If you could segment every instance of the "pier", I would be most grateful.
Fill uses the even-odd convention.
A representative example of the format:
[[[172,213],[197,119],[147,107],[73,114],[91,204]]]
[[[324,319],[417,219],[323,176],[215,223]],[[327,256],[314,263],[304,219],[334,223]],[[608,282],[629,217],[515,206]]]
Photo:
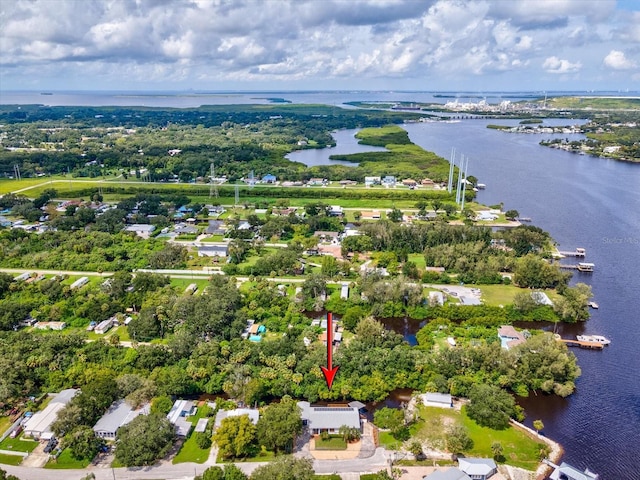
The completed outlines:
[[[564,269],[577,270],[583,273],[594,273],[595,264],[582,262],[577,264],[557,264],[559,268]]]
[[[560,338],[558,340],[564,343],[570,347],[577,347],[587,349],[603,350],[604,346],[602,343],[575,340],[565,339]]]
[[[572,251],[561,251],[557,250],[554,254],[554,256],[559,257],[579,257],[584,258],[586,255],[586,249],[584,248],[579,247]]]

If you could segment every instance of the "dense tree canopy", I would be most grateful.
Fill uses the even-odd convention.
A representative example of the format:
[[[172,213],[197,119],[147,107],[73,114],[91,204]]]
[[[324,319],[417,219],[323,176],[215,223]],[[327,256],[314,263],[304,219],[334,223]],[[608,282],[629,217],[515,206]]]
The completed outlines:
[[[175,434],[173,425],[163,416],[155,414],[139,415],[127,425],[120,428],[117,433],[117,441],[115,455],[117,460],[125,467],[150,465],[165,455],[171,447]]]

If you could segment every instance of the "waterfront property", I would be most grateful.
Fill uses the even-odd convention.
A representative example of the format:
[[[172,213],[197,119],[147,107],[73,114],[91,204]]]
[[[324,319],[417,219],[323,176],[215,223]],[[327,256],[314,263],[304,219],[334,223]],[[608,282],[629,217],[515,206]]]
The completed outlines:
[[[502,349],[510,350],[509,349],[525,342],[526,340],[522,333],[516,331],[514,327],[507,325],[502,325],[498,330],[498,336],[501,342]]]
[[[423,480],[471,480],[471,478],[457,467],[452,467],[446,470],[436,470],[432,473],[423,477]]]
[[[600,476],[587,469],[581,471],[574,467],[564,462],[562,462],[560,466],[547,462],[547,463],[555,469],[549,477],[552,480],[598,480]]]
[[[134,409],[123,400],[117,400],[111,405],[107,411],[98,421],[94,426],[93,430],[96,436],[108,440],[115,440],[117,431],[121,427],[128,424],[135,418],[140,415],[147,415],[150,411],[150,407],[148,404],[138,409]]]
[[[458,458],[459,467],[458,468],[469,476],[473,480],[487,480],[497,472],[497,466],[494,460],[487,458]]]
[[[37,440],[50,440],[53,436],[51,426],[56,419],[60,410],[66,406],[69,402],[79,391],[78,389],[66,389],[57,394],[49,403],[45,409],[32,415],[24,426],[24,435],[29,436]]]
[[[322,406],[311,406],[309,402],[301,401],[297,403],[302,411],[302,416],[303,424],[307,426],[310,432],[315,435],[323,432],[327,432],[331,434],[338,434],[340,427],[345,426],[352,428],[357,428],[360,432],[362,429],[358,408],[347,406],[336,407]]]
[[[453,408],[453,403],[451,394],[447,394],[432,392],[421,394],[420,396],[424,405],[427,406],[443,408]]]

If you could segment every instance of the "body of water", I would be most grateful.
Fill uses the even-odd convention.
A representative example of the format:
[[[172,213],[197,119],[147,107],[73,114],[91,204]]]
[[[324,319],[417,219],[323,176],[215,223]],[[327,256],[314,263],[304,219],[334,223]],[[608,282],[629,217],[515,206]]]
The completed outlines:
[[[330,155],[359,153],[363,152],[386,151],[386,148],[359,144],[355,135],[360,129],[348,129],[331,133],[336,142],[336,146],[331,148],[298,150],[289,154],[286,156],[289,160],[302,163],[310,167],[324,165],[334,165],[339,164],[355,167],[358,163],[329,159]]]
[[[452,148],[470,158],[470,172],[488,187],[478,193],[478,201],[489,205],[504,202],[505,208],[518,210],[522,215],[532,217],[534,224],[550,232],[563,251],[583,247],[587,249],[586,261],[596,263],[595,274],[575,274],[571,283],[583,282],[592,286],[595,301],[600,305],[587,323],[560,326],[558,333],[567,338],[583,333],[606,335],[613,343],[602,352],[573,349],[582,370],[575,394],[565,399],[548,395],[531,396],[521,402],[527,413],[526,423],[531,426],[534,419],[541,419],[545,426],[544,433],[565,447],[565,461],[580,468],[588,467],[599,474],[601,479],[638,479],[640,470],[640,350],[638,340],[640,336],[640,289],[637,280],[640,269],[640,165],[579,155],[539,146],[538,142],[553,135],[512,134],[486,129],[486,124],[510,122],[471,120],[456,124],[436,123],[406,125],[411,141],[448,159]]]

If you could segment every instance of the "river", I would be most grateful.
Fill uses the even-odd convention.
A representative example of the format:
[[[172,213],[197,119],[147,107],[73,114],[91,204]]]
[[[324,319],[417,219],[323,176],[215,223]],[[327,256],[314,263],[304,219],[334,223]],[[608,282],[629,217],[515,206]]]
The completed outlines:
[[[403,125],[413,142],[446,158],[450,157],[452,147],[470,159],[469,171],[488,187],[478,193],[478,201],[489,205],[504,202],[505,209],[516,209],[524,216],[532,217],[534,224],[550,232],[563,251],[583,246],[587,251],[586,261],[596,263],[594,274],[575,274],[571,283],[583,282],[592,286],[594,297],[600,308],[592,311],[591,319],[585,323],[560,325],[557,331],[567,339],[583,333],[606,335],[613,343],[602,352],[573,349],[582,370],[575,393],[566,399],[551,395],[540,395],[518,400],[528,414],[525,424],[532,426],[533,420],[541,419],[545,425],[544,434],[561,443],[565,449],[564,461],[583,469],[587,467],[600,474],[600,479],[637,479],[640,468],[640,375],[637,370],[640,365],[640,289],[636,280],[640,267],[640,166],[616,161],[579,155],[539,146],[540,140],[557,137],[579,138],[579,135],[549,134],[513,134],[485,128],[490,123],[517,125],[515,120],[465,120],[460,123],[417,123]],[[395,318],[391,327],[413,343],[418,323]],[[565,125],[567,120],[548,120],[546,125]],[[535,327],[551,329],[549,324],[540,324]],[[326,149],[324,158],[328,159],[332,149]]]

